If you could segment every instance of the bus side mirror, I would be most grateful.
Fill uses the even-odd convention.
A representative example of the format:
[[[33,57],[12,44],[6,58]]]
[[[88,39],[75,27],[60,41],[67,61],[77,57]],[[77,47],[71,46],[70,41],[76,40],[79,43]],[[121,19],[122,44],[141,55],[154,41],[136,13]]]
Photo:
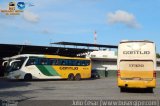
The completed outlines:
[[[10,67],[12,64],[12,63],[20,61],[21,60],[14,60],[10,62],[9,65]]]

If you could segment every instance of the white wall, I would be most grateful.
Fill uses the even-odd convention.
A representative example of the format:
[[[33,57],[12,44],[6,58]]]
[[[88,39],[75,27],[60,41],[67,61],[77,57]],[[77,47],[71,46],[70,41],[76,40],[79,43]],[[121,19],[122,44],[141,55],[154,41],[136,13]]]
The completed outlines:
[[[107,67],[107,70],[117,70],[117,63],[112,61],[106,61],[96,60],[92,60],[92,69],[103,70]]]
[[[85,57],[89,58],[117,58],[117,52],[116,51],[112,51],[106,50],[104,51],[94,51],[90,53]]]

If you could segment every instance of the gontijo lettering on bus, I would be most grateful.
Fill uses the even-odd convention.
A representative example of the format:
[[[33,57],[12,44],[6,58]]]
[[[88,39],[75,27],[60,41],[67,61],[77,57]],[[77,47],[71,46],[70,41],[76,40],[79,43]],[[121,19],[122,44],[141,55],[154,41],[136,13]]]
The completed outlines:
[[[123,54],[150,54],[150,51],[123,51]]]
[[[78,70],[78,67],[60,67],[60,70]]]

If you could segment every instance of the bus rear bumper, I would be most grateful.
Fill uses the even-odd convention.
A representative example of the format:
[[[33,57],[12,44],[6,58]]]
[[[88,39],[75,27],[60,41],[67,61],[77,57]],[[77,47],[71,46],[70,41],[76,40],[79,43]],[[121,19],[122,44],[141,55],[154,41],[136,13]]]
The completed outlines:
[[[141,80],[121,80],[119,77],[118,79],[118,85],[119,87],[132,88],[155,88],[156,86],[156,79],[152,79],[151,81]]]

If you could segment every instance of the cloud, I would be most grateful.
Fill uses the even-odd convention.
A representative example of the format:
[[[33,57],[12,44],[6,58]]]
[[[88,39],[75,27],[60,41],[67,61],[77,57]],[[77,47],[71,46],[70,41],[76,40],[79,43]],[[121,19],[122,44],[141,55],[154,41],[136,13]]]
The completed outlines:
[[[36,14],[32,12],[28,11],[24,11],[23,16],[24,19],[29,22],[33,23],[37,23],[39,20],[39,16]]]
[[[44,34],[52,34],[52,33],[49,29],[45,28],[47,29],[43,29],[42,32]]]
[[[107,22],[110,24],[115,24],[120,23],[126,25],[127,27],[134,28],[140,28],[140,25],[136,20],[135,16],[132,14],[122,10],[118,10],[113,13],[113,12],[107,14]]]

